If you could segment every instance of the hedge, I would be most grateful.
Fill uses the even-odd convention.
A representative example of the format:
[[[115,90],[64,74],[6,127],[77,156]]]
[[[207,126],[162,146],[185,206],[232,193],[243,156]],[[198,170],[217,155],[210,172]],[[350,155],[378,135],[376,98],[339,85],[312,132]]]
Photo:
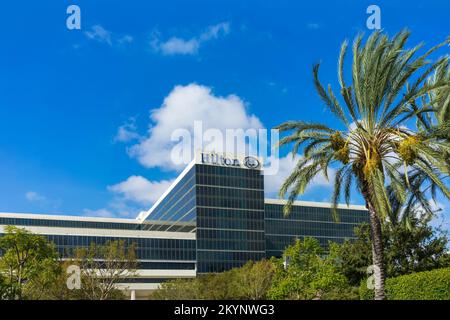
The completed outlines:
[[[450,268],[442,268],[429,271],[415,273],[387,279],[385,287],[386,291],[387,300],[450,300]],[[373,290],[367,288],[366,281],[362,281],[360,288],[360,298],[363,300],[372,300],[374,295]]]

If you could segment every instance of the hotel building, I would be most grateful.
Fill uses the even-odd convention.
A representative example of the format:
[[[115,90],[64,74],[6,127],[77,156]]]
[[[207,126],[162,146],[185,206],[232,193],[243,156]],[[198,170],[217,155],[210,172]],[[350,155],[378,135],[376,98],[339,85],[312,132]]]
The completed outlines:
[[[93,243],[102,244],[108,241],[121,239],[130,244],[135,243],[139,267],[136,278],[130,279],[119,285],[134,298],[144,298],[161,283],[169,279],[195,277],[199,274],[224,271],[241,266],[250,260],[256,261],[274,256],[280,257],[285,247],[293,243],[295,239],[310,236],[318,239],[322,246],[326,247],[329,241],[341,243],[346,239],[354,239],[354,229],[358,224],[368,221],[368,213],[364,206],[350,205],[338,205],[340,223],[335,222],[332,217],[329,203],[296,201],[288,218],[283,216],[284,200],[266,199],[264,195],[264,178],[260,160],[254,157],[246,157],[234,159],[214,154],[199,153],[150,209],[139,214],[136,219],[126,219],[10,213],[0,213],[0,237],[6,225],[14,225],[45,236],[54,243],[63,259],[76,247],[85,247]]]

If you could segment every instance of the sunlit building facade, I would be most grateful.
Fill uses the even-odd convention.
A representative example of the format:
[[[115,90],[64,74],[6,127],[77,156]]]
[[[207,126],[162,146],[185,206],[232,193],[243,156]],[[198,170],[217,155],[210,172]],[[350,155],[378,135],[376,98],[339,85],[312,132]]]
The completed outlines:
[[[295,202],[292,213],[285,218],[282,211],[285,200],[264,199],[264,178],[260,159],[253,157],[229,158],[215,154],[199,153],[150,209],[139,214],[136,219],[126,219],[9,213],[0,213],[0,237],[5,225],[14,225],[45,236],[55,244],[61,258],[69,258],[76,247],[86,247],[92,243],[103,244],[110,240],[123,240],[129,244],[134,243],[140,267],[136,277],[120,285],[135,298],[144,297],[162,282],[176,278],[191,278],[201,274],[224,271],[241,266],[250,260],[256,261],[274,256],[280,257],[285,247],[293,243],[296,239],[308,236],[317,238],[325,249],[329,241],[341,243],[346,239],[354,239],[354,229],[358,224],[368,221],[368,214],[363,206],[339,205],[339,224],[332,219],[329,203],[306,202],[302,201]]]

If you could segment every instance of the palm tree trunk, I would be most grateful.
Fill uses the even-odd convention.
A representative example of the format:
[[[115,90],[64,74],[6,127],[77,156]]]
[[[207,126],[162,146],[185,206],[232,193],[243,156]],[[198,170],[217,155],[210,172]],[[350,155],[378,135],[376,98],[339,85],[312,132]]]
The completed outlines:
[[[372,243],[372,257],[374,268],[375,290],[374,300],[385,300],[385,270],[383,260],[383,247],[382,238],[381,223],[379,218],[376,212],[373,207],[369,203],[368,208],[370,216],[371,233]]]
[[[375,288],[374,289],[374,300],[385,300],[385,270],[383,258],[383,246],[382,237],[381,222],[377,213],[370,199],[369,193],[367,188],[362,188],[367,189],[362,192],[364,198],[366,202],[366,207],[369,211],[371,232],[372,252],[372,258],[374,269]]]

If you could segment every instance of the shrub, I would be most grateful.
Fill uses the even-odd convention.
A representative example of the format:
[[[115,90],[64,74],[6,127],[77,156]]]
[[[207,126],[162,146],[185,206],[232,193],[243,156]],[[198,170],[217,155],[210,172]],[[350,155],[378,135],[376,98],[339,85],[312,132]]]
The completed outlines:
[[[386,295],[389,300],[450,300],[450,268],[443,268],[430,271],[420,272],[388,279],[386,281]],[[373,299],[373,290],[367,289],[366,281],[362,281],[360,288],[360,298],[364,300]]]
[[[289,300],[303,300],[318,299],[322,300],[335,299],[351,299],[356,297],[352,293],[346,277],[343,274],[339,273],[335,264],[335,258],[333,254],[326,255],[318,240],[314,238],[307,237],[302,240],[297,240],[295,244],[286,248],[283,255],[289,258],[289,265],[285,269],[281,260],[278,261],[276,274],[273,280],[272,286],[268,292],[267,297],[274,300],[288,299]]]
[[[213,274],[214,273],[199,276],[193,279],[174,280],[163,283],[160,288],[151,294],[150,299],[159,300],[195,300],[200,299],[223,300],[236,300],[245,299],[258,300],[265,299],[267,292],[272,284],[272,279],[275,274],[275,266],[272,261],[263,260],[256,262],[250,261],[242,267],[233,269],[225,272]]]

